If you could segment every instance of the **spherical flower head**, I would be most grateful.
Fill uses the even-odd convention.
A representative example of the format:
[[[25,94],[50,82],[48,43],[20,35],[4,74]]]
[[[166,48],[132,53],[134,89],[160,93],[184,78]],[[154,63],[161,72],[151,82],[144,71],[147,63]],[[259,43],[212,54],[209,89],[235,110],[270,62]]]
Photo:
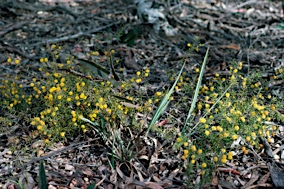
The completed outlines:
[[[189,151],[187,150],[185,150],[183,151],[184,155],[188,155]]]
[[[161,96],[162,93],[160,92],[156,92],[155,95],[155,96],[159,97],[157,96]]]
[[[234,140],[238,139],[238,135],[237,134],[233,134],[235,135],[232,135],[232,140]]]
[[[17,66],[20,62],[20,60],[16,59],[15,62],[15,63]]]
[[[205,134],[207,137],[210,133],[210,131],[208,130],[207,131],[206,129]]]
[[[199,119],[199,122],[202,123],[206,123],[206,119],[202,117],[202,118]]]
[[[207,166],[207,164],[206,163],[202,163],[201,167],[202,165],[202,168],[206,168]]]
[[[248,143],[251,139],[251,137],[250,136],[246,136],[246,141],[248,141]]]

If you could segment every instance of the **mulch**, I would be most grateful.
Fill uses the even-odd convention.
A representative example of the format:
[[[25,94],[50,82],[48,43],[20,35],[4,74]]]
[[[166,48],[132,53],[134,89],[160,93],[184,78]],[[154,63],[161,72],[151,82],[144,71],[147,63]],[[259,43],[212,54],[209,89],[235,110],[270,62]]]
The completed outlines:
[[[153,92],[157,88],[166,86],[168,79],[169,73],[176,72],[181,68],[181,61],[187,61],[186,71],[190,72],[200,65],[208,47],[210,47],[209,60],[206,68],[205,79],[211,77],[217,73],[225,75],[229,62],[233,60],[244,62],[244,66],[248,75],[258,70],[265,70],[264,79],[274,75],[276,70],[284,66],[284,18],[283,7],[284,3],[280,1],[257,0],[243,1],[197,1],[154,1],[156,7],[162,7],[167,20],[177,33],[172,36],[166,35],[162,30],[156,31],[151,24],[138,18],[136,4],[132,1],[113,0],[107,1],[90,1],[56,0],[24,1],[8,0],[0,3],[0,80],[4,80],[7,75],[22,74],[28,79],[36,76],[38,63],[41,57],[49,56],[52,43],[61,45],[66,55],[71,53],[79,58],[86,58],[86,52],[99,51],[102,56],[105,51],[115,50],[117,58],[121,58],[123,65],[115,65],[115,70],[122,66],[127,68],[126,78],[131,76],[133,72],[143,67],[149,67],[154,76],[149,77]],[[125,160],[117,163],[112,169],[109,165],[107,155],[110,150],[94,132],[73,140],[57,143],[47,150],[40,141],[35,141],[31,144],[23,142],[28,132],[21,126],[14,125],[0,135],[0,188],[20,188],[19,183],[23,183],[25,188],[37,188],[37,176],[40,161],[44,160],[50,189],[55,188],[86,188],[91,183],[96,183],[98,188],[186,188],[185,183],[186,177],[180,153],[171,149],[175,139],[167,141],[151,135],[147,138],[139,138],[136,152],[140,152],[130,161]],[[237,163],[233,162],[217,168],[210,185],[203,188],[275,188],[275,174],[281,179],[282,174],[278,164],[263,162],[254,153],[249,156],[238,157],[243,160]],[[29,70],[28,74],[21,71],[7,63],[8,56],[20,59],[23,66]],[[270,85],[283,97],[283,79]],[[199,43],[203,45],[190,54],[186,54],[188,43],[193,44]],[[135,42],[127,46],[128,41],[123,39],[133,32],[138,31],[135,35]],[[274,152],[281,153],[282,143],[278,141],[278,145],[272,146]],[[199,183],[200,176],[198,174],[193,183]],[[9,147],[14,147],[17,152],[12,153]],[[38,149],[42,149],[41,157],[38,157]],[[28,148],[27,152],[21,151],[23,147]],[[261,152],[261,157],[266,153]]]

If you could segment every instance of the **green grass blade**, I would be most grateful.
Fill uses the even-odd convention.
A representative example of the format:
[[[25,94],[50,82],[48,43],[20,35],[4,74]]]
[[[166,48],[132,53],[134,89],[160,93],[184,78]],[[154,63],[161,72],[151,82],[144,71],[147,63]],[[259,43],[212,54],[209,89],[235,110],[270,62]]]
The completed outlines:
[[[104,134],[106,133],[102,131],[105,130],[101,128],[97,129],[97,127],[101,127],[98,123],[94,122],[93,122],[90,120],[86,118],[82,117],[80,117],[81,120],[89,123],[93,126],[93,128],[102,138],[106,143],[108,141],[106,136]]]
[[[150,123],[146,132],[146,137],[148,134],[148,133],[155,124],[160,117],[161,115],[165,110],[170,101],[169,99],[172,94],[177,83],[181,75],[185,65],[185,63],[184,63],[179,73],[179,74],[171,88],[166,94],[160,103]]]
[[[48,187],[46,177],[44,166],[42,161],[40,161],[39,174],[39,189],[48,189]]]
[[[212,109],[213,110],[218,103],[223,97],[224,95],[225,97],[225,95],[230,88],[232,87],[233,83],[231,83],[228,87],[223,93],[217,100],[209,110],[210,113]],[[188,136],[192,134],[197,126],[199,125],[199,122],[195,124],[194,127],[190,129],[190,132],[185,136]],[[206,113],[201,117],[205,117],[208,113]]]
[[[91,185],[86,188],[88,189],[95,189],[96,184],[95,183],[91,184]]]
[[[196,86],[195,92],[191,105],[187,118],[185,122],[185,126],[182,131],[183,135],[184,134],[186,130],[187,130],[189,126],[188,127],[188,122],[192,114],[192,113],[194,110],[196,103],[198,95],[199,90],[201,85],[202,79],[204,72],[206,63],[208,58],[209,48],[209,46],[206,52],[206,55],[205,55],[201,69],[199,76],[197,85]]]

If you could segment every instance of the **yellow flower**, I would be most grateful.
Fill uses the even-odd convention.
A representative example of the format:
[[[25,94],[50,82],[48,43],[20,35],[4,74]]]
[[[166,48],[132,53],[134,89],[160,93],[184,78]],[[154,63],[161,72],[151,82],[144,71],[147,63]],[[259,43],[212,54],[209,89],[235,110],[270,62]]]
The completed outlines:
[[[233,152],[231,150],[229,153],[228,151],[228,156],[233,156]]]
[[[199,119],[199,122],[202,123],[206,123],[206,119],[202,117],[202,118]]]
[[[192,145],[190,149],[194,152],[196,151],[196,146],[194,145]]]
[[[200,154],[202,154],[202,149],[198,149],[197,153]]]
[[[220,126],[216,126],[218,127],[216,129],[220,132],[224,131],[222,130],[224,129]]]
[[[176,140],[179,144],[181,142],[181,138],[177,138]]]
[[[37,130],[41,131],[42,129],[43,131],[43,126],[39,125],[37,126]]]
[[[238,135],[237,134],[233,134],[235,135],[232,135],[232,140],[234,140],[238,139]]]
[[[227,138],[229,136],[229,132],[225,132],[223,136],[225,137],[223,138]]]
[[[250,135],[249,137],[248,135],[246,138],[246,142],[247,140],[249,142],[251,139]]]
[[[157,92],[156,91],[155,96],[161,96],[162,93],[161,92]]]
[[[205,134],[207,137],[210,133],[210,131],[206,130],[205,133]]]
[[[207,164],[206,163],[202,163],[201,167],[202,166],[204,168],[208,167],[207,166]]]
[[[84,93],[81,93],[80,96],[81,99],[86,99],[86,97]]]
[[[65,132],[61,132],[60,135],[62,137],[66,136],[65,135]]]

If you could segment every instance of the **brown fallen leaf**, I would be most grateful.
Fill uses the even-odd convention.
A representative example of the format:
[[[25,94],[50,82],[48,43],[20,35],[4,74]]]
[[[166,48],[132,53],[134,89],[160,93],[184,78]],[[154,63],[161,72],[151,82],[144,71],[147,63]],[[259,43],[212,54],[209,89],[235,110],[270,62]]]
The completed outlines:
[[[266,183],[270,175],[269,171],[268,173],[267,173],[260,178],[258,182],[258,184],[262,184]]]
[[[163,189],[163,187],[161,187],[158,183],[150,182],[149,182],[142,188],[147,189],[147,188],[154,189]]]
[[[219,47],[230,49],[236,50],[240,50],[241,48],[239,44],[231,44],[227,45],[224,45]]]
[[[253,183],[257,181],[259,178],[259,176],[257,172],[255,171],[254,171],[250,180],[242,187],[240,188],[244,189],[248,188],[248,187],[253,185]]]

